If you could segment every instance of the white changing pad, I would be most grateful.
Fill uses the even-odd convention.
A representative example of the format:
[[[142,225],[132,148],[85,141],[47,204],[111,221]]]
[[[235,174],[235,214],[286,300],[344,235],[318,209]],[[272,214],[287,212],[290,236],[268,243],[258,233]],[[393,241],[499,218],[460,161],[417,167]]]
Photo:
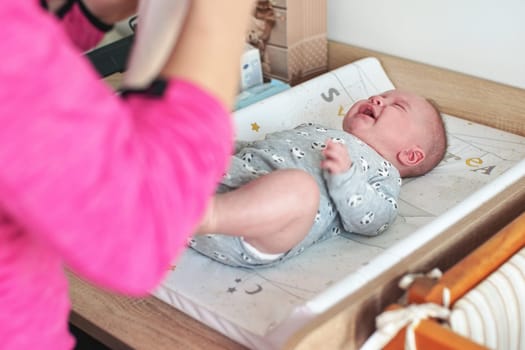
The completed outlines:
[[[446,115],[445,120],[449,137],[448,154],[440,165],[428,175],[404,181],[399,202],[399,215],[394,225],[382,235],[371,238],[355,235],[349,238],[336,238],[314,246],[299,256],[276,267],[254,270],[228,267],[188,250],[183,254],[165,280],[153,294],[157,297],[246,346],[257,349],[273,349],[281,347],[289,336],[307,322],[361,287],[373,278],[492,197],[525,174],[525,138]],[[377,59],[367,58],[342,67],[236,112],[235,116],[238,138],[246,140],[261,138],[268,132],[293,127],[303,122],[315,122],[339,129],[346,111],[355,101],[394,88]]]

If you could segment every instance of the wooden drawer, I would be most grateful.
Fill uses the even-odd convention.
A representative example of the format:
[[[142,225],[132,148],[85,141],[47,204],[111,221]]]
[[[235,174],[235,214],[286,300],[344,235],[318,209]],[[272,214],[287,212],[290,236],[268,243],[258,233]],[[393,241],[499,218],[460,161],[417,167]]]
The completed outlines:
[[[274,11],[276,20],[269,39],[268,43],[272,45],[286,47],[287,45],[287,14],[285,9],[274,8]]]
[[[287,0],[272,0],[271,2],[274,7],[285,8],[287,7]]]
[[[288,52],[287,48],[278,47],[269,45],[266,49],[269,59],[271,66],[271,75],[279,78],[283,80],[288,80]]]
[[[302,81],[307,77],[311,77],[318,74],[324,73],[327,69],[327,40],[323,37],[315,37],[287,48],[270,45],[267,46],[266,51],[271,67],[271,71],[266,75],[284,81],[293,85]]]
[[[265,40],[263,45],[251,44],[261,49],[261,60],[265,77],[277,78],[291,84],[303,80],[311,72],[324,72],[327,68],[327,41],[326,37],[327,25],[327,13],[326,6],[327,0],[272,0],[273,16],[273,27],[269,23],[271,29],[270,36]],[[254,17],[259,20],[253,23],[261,28],[261,21],[267,17],[265,2],[261,0],[259,11]],[[270,29],[266,26],[265,30],[255,29],[251,33],[266,32]]]

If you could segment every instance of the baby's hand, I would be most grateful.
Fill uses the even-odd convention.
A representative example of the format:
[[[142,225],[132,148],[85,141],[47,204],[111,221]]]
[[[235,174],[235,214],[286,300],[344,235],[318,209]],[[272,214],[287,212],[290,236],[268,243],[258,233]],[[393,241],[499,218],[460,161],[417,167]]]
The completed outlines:
[[[339,174],[345,172],[349,170],[352,164],[347,148],[343,144],[335,142],[330,139],[326,141],[326,148],[322,151],[325,158],[321,163],[321,168],[327,170],[333,174]]]

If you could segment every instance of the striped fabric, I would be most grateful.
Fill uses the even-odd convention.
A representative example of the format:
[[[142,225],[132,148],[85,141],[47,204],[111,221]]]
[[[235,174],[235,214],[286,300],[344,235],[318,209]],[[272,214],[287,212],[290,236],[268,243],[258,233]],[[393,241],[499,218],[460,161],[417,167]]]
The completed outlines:
[[[472,290],[456,302],[453,307],[450,319],[450,326],[454,331],[471,339],[491,349],[511,350],[516,349],[525,349],[525,247],[497,270]]]

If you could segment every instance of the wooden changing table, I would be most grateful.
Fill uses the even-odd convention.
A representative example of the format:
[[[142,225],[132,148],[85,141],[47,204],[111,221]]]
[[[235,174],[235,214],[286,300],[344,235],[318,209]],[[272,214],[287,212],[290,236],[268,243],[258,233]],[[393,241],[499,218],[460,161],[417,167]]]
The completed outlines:
[[[376,315],[387,305],[393,302],[400,296],[394,286],[399,276],[406,272],[407,266],[421,270],[439,263],[450,266],[464,256],[521,213],[525,207],[525,177],[508,188],[489,203],[485,204],[453,226],[438,245],[421,249],[399,264],[391,268],[387,277],[378,278],[370,283],[370,289],[346,299],[320,318],[302,330],[289,341],[287,348],[313,349],[326,348],[337,349],[342,342],[354,349],[368,337]],[[135,299],[108,293],[90,285],[68,271],[72,304],[70,322],[83,331],[113,349],[244,349],[238,344],[155,297]],[[525,136],[525,90],[512,87],[395,57],[335,42],[329,42],[329,69],[333,69],[361,58],[373,56],[378,58],[390,78],[398,88],[410,90],[435,100],[443,112],[514,133]],[[110,82],[119,77],[109,77]]]

